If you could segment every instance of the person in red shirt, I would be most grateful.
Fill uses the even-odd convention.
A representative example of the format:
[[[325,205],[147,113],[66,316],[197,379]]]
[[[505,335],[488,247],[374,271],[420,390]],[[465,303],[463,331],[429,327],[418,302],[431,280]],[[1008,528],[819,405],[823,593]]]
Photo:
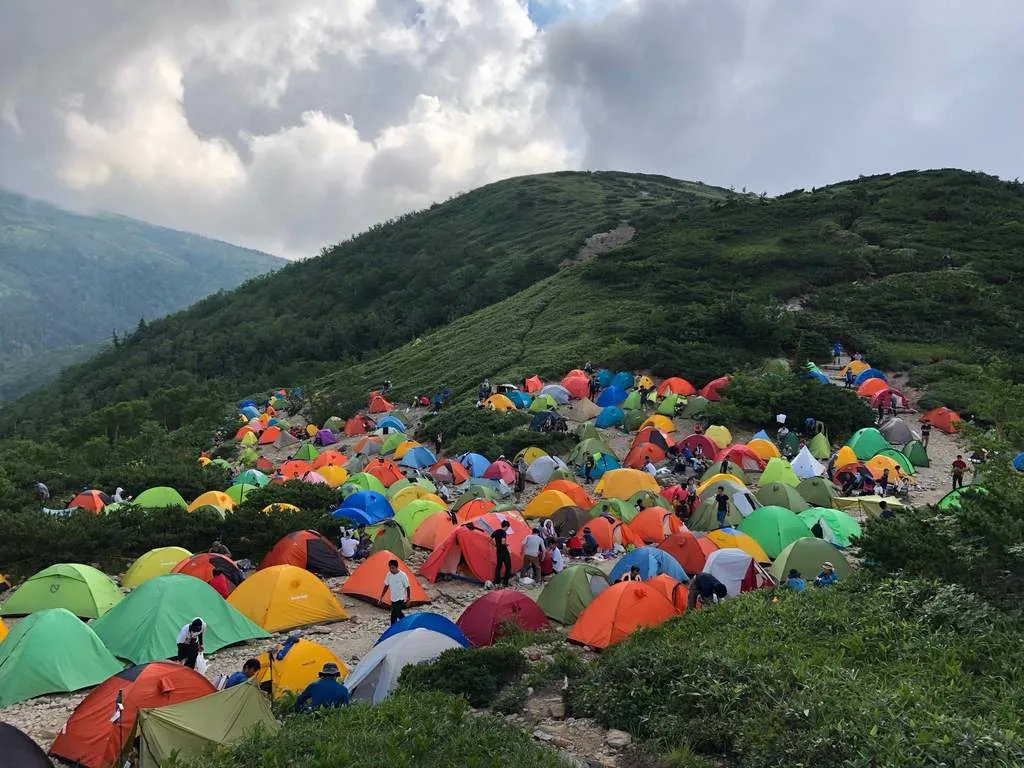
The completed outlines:
[[[226,600],[231,592],[231,585],[223,570],[215,569],[211,579],[208,583]]]
[[[573,531],[571,536],[566,543],[566,548],[570,556],[578,557],[583,555],[582,546],[582,539],[579,532]]]
[[[966,462],[963,460],[962,455],[957,455],[956,459],[952,464],[952,486],[954,490],[963,487],[964,483],[964,475],[968,466]]]

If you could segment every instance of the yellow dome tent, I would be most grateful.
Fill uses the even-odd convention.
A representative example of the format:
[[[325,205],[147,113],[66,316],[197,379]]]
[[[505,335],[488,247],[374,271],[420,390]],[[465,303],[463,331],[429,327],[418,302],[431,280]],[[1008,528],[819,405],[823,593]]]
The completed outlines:
[[[254,446],[258,443],[258,439],[254,432],[249,431],[243,436],[239,442],[242,446],[249,447]]]
[[[220,491],[211,490],[204,493],[199,496],[187,507],[187,511],[192,512],[204,505],[210,505],[224,509],[228,511],[233,511],[236,505],[234,500],[226,494]]]
[[[252,621],[268,631],[273,632],[310,625],[347,619],[348,615],[339,601],[323,582],[310,572],[293,565],[278,565],[260,570],[243,581],[229,596],[228,602]]]
[[[484,402],[484,407],[497,411],[503,411],[516,410],[515,404],[506,396],[502,394],[496,394],[487,398]]]
[[[343,680],[349,673],[348,666],[329,649],[315,642],[301,638],[288,647],[282,658],[277,658],[283,649],[282,645],[276,646],[272,651],[263,653],[256,657],[261,666],[257,679],[261,685],[267,682],[271,682],[272,696],[276,699],[281,698],[286,692],[299,693],[310,683],[315,681],[324,664],[331,662],[337,665]]]
[[[850,362],[839,371],[838,376],[840,378],[845,378],[847,370],[853,371],[854,377],[871,367],[869,364],[861,360],[855,360]]]
[[[654,478],[650,474],[636,469],[623,468],[609,471],[604,474],[597,483],[596,492],[607,498],[616,498],[627,500],[639,491],[648,490],[658,494],[660,487]]]
[[[397,511],[406,505],[413,501],[421,499],[435,501],[442,507],[447,508],[447,504],[438,496],[422,486],[418,485],[408,485],[397,492],[390,500],[391,505],[393,510]]]
[[[702,495],[710,487],[725,484],[734,484],[740,488],[745,488],[745,483],[738,477],[732,474],[718,473],[712,476],[700,484],[697,488],[698,495]]]
[[[769,440],[758,438],[750,440],[746,446],[761,459],[766,462],[773,458],[780,457],[781,453],[775,444]]]
[[[640,429],[648,427],[653,427],[663,432],[668,433],[675,431],[677,429],[674,423],[671,419],[664,415],[655,414],[649,417],[641,424]]]
[[[407,440],[402,442],[395,448],[394,457],[396,460],[404,457],[409,450],[416,447],[420,447],[422,443],[412,440]]]
[[[523,514],[526,519],[545,518],[549,517],[559,508],[576,506],[572,498],[559,490],[547,490],[540,493],[532,499],[526,507]]]
[[[349,478],[349,472],[343,467],[335,465],[325,465],[315,471],[322,476],[327,482],[330,487],[335,488],[340,487]]]
[[[760,563],[769,563],[771,559],[756,540],[746,533],[731,528],[729,529],[721,529],[707,532],[705,536],[720,548],[739,548]]]
[[[549,455],[546,451],[534,446],[530,446],[519,451],[514,458],[513,463],[517,463],[521,460],[528,466],[538,459]]]
[[[180,547],[171,546],[152,549],[140,556],[128,569],[121,581],[121,586],[128,589],[134,589],[149,580],[169,573],[180,562],[192,556],[192,552]]]
[[[731,433],[726,427],[719,425],[712,425],[707,428],[704,433],[708,438],[714,442],[719,449],[723,449],[732,443],[732,437]]]
[[[838,469],[851,464],[855,464],[859,461],[853,449],[848,446],[842,446],[837,453],[834,466]]]

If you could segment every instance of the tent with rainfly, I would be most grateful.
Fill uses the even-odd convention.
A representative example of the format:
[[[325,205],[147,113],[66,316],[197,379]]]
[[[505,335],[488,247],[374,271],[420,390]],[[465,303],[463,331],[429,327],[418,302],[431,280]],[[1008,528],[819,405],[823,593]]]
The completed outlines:
[[[809,505],[828,508],[833,507],[833,500],[840,495],[839,489],[831,482],[825,478],[815,477],[802,480],[796,490],[799,494]],[[799,512],[803,510],[793,510]]]
[[[290,565],[276,565],[259,571],[248,578],[232,592],[227,601],[228,606],[244,618],[247,625],[261,627],[269,633],[314,624],[325,623],[347,619],[348,615],[338,600],[323,582],[304,569]]]
[[[570,642],[602,649],[619,642],[641,627],[655,626],[678,614],[674,605],[656,586],[643,582],[621,582],[612,585],[595,597],[580,613],[568,636]]]
[[[566,568],[548,581],[537,600],[538,606],[549,618],[562,624],[569,625],[575,622],[579,615],[594,598],[610,586],[610,582],[606,573],[596,566],[588,563],[579,563]]]
[[[754,494],[759,503],[766,506],[779,506],[796,512],[800,512],[812,506],[801,496],[798,489],[785,483],[775,482],[759,488]]]
[[[805,479],[809,477],[821,476],[825,474],[825,467],[815,458],[807,445],[804,445],[798,454],[791,462],[791,466],[794,472],[799,479]]]
[[[121,582],[122,588],[133,589],[154,578],[164,575],[169,574],[178,563],[192,556],[191,552],[183,548],[170,546],[152,549],[137,558],[122,577]]]
[[[791,510],[777,506],[765,506],[757,509],[740,524],[739,530],[755,539],[769,557],[774,558],[788,545],[798,539],[812,536],[806,523]]]
[[[928,468],[931,464],[925,447],[921,441],[914,440],[903,446],[902,452],[910,461],[914,467],[923,468]]]
[[[836,573],[841,579],[850,575],[853,570],[842,555],[830,542],[813,537],[796,539],[780,552],[768,572],[779,582],[786,579],[790,570],[795,569],[809,582],[816,577],[825,561],[832,563]]]
[[[359,566],[339,589],[340,593],[356,597],[382,607],[391,605],[390,591],[383,589],[391,560],[398,560],[399,571],[405,573],[409,581],[409,598],[406,604],[411,607],[430,603],[430,598],[417,580],[415,575],[399,556],[389,551],[379,551],[369,557]]]
[[[789,461],[782,457],[769,459],[764,471],[758,480],[758,486],[762,487],[771,483],[780,482],[788,484],[794,487],[798,485],[800,480],[795,473]]]
[[[869,460],[883,450],[891,447],[878,429],[871,427],[861,429],[854,433],[845,444],[852,449],[858,460]],[[837,467],[841,465],[837,461]]]
[[[0,607],[0,615],[11,616],[31,614],[37,611],[52,608],[64,608],[80,618],[98,618],[122,600],[122,594],[110,579],[100,571],[90,566],[72,563],[65,563],[51,566],[33,575],[10,596]]]
[[[798,514],[816,537],[821,538],[837,547],[846,548],[851,545],[852,539],[861,535],[861,526],[848,514],[837,509],[813,507]]]
[[[431,661],[447,650],[464,647],[459,641],[446,634],[423,627],[419,627],[394,634],[373,646],[361,659],[345,680],[345,684],[353,701],[362,701],[376,704],[386,699],[397,687],[402,670],[408,665]]]

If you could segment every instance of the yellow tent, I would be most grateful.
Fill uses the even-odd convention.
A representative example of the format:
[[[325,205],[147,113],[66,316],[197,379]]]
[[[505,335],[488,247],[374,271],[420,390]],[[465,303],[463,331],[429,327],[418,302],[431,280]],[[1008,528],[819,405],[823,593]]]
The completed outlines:
[[[292,565],[278,565],[262,569],[246,579],[229,595],[228,602],[255,623],[271,633],[308,625],[347,619],[347,614],[339,601],[322,581],[307,570]]]
[[[239,441],[242,446],[249,447],[254,446],[258,443],[258,439],[254,432],[247,432]]]
[[[199,456],[198,461],[199,465],[204,467],[210,464],[212,460],[206,456]]]
[[[261,666],[257,679],[261,685],[269,681],[272,685],[272,694],[275,699],[280,698],[287,692],[300,693],[310,683],[318,679],[318,675],[324,664],[331,662],[337,665],[343,679],[348,675],[350,670],[345,663],[327,648],[317,643],[304,639],[300,639],[289,647],[283,658],[276,658],[284,646],[278,645],[270,652],[266,652],[256,657]]]
[[[697,490],[699,495],[703,494],[705,490],[712,486],[728,483],[733,483],[742,488],[746,487],[744,482],[735,475],[722,473],[716,473],[698,486]]]
[[[2,642],[6,637],[8,633],[8,629],[2,620],[0,620],[0,642]]]
[[[318,430],[315,424],[308,424],[305,429],[306,433],[310,438],[314,438]]]
[[[336,488],[342,485],[348,479],[349,475],[348,471],[344,467],[333,465],[325,465],[316,470],[327,482],[332,488]]]
[[[766,462],[772,458],[776,458],[782,455],[775,444],[769,440],[758,438],[750,440],[746,446],[757,455],[761,459]]]
[[[269,422],[270,416],[268,413],[264,412],[259,415],[258,421],[262,424],[266,424]]]
[[[854,360],[849,363],[840,370],[838,374],[839,378],[845,378],[847,370],[851,370],[855,376],[870,368],[869,364],[861,360]]]
[[[750,555],[759,563],[769,563],[771,559],[757,541],[747,534],[733,528],[730,533],[720,529],[708,532],[704,535],[720,548],[738,548]]]
[[[627,500],[637,492],[647,490],[657,493],[660,491],[660,487],[654,478],[650,474],[636,469],[623,468],[608,471],[601,477],[596,486],[597,493],[607,498],[618,498]]]
[[[397,446],[394,451],[394,457],[396,460],[404,457],[408,451],[416,447],[418,447],[422,444],[413,440],[406,440]]]
[[[192,552],[180,547],[171,546],[152,549],[136,559],[125,574],[121,581],[121,586],[128,589],[134,589],[149,580],[169,573],[180,562],[192,556]]]
[[[876,495],[869,496],[849,497],[840,497],[832,499],[835,508],[849,513],[854,516],[859,512],[862,516],[869,518],[876,518],[881,514],[880,502],[885,501],[888,507],[892,509],[903,509],[906,505],[891,497],[883,498]]]
[[[841,468],[851,464],[859,463],[856,454],[853,449],[848,446],[843,446],[837,453],[834,467]]]
[[[636,378],[635,383],[635,387],[638,389],[650,389],[654,387],[654,382],[648,375],[643,375]]]
[[[890,475],[890,481],[903,478],[904,474],[902,467],[893,459],[884,455],[878,455],[866,461],[865,465],[871,470],[873,475],[877,473],[877,476],[881,478],[881,474],[885,469],[889,469]]]
[[[521,460],[528,466],[532,464],[536,459],[550,455],[545,451],[537,447],[530,446],[519,451],[514,458],[513,463],[517,463]]]
[[[712,425],[707,428],[704,433],[708,438],[714,442],[719,449],[725,448],[732,443],[732,436],[730,432],[726,427],[719,425]]]
[[[421,499],[435,501],[443,507],[447,509],[447,505],[440,497],[421,486],[417,485],[410,485],[401,489],[390,498],[392,509],[396,512],[410,502]]]
[[[668,433],[676,430],[676,426],[671,419],[663,415],[656,414],[649,417],[642,423],[640,428],[653,427],[663,432]]]
[[[191,512],[200,507],[207,504],[222,508],[228,511],[233,511],[235,506],[235,501],[224,492],[212,490],[204,493],[199,496],[187,507],[187,511]]]
[[[507,411],[516,409],[515,404],[506,396],[502,394],[496,394],[487,398],[484,402],[484,406],[492,410],[499,411]]]
[[[274,503],[268,505],[261,510],[263,513],[286,512],[294,512],[296,513],[301,512],[300,508],[294,505],[286,503]]]
[[[526,519],[550,517],[559,508],[576,506],[572,498],[559,490],[547,490],[540,493],[532,499],[525,509],[523,514]]]

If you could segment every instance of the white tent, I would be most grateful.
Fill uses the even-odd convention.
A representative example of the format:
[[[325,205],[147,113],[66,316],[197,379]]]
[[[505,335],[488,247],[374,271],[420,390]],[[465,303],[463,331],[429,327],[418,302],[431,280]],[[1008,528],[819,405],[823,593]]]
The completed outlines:
[[[353,701],[368,701],[375,704],[385,699],[396,689],[401,672],[406,665],[433,660],[446,650],[463,647],[460,643],[447,635],[425,628],[417,628],[400,632],[384,640],[370,650],[344,680]]]
[[[737,548],[729,547],[712,552],[707,558],[703,571],[711,574],[726,586],[730,597],[735,596],[746,590],[772,585],[773,581],[764,569],[749,554]]]
[[[564,461],[558,457],[546,456],[542,456],[532,462],[526,472],[526,480],[536,484],[543,484],[547,483],[557,468],[568,469]]]
[[[811,477],[819,477],[825,475],[825,467],[813,456],[808,447],[804,445],[798,454],[791,462],[791,467],[798,478],[802,480]]]

